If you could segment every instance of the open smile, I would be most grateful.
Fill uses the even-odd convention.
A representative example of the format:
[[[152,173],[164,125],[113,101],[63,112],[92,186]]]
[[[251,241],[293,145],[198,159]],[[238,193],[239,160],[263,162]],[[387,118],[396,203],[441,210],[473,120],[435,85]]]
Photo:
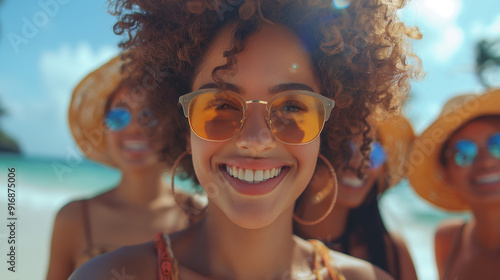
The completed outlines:
[[[356,177],[344,177],[339,181],[345,186],[357,189],[362,188],[364,185],[365,181]]]
[[[490,174],[479,176],[477,176],[473,181],[474,184],[491,184],[500,183],[500,173],[492,173],[494,174]]]
[[[135,152],[145,151],[149,149],[149,146],[147,141],[139,140],[126,140],[125,142],[124,140],[123,146],[125,150]]]
[[[277,177],[281,172],[282,167],[260,170],[254,170],[250,169],[240,168],[233,166],[226,165],[226,172],[234,178],[238,179],[247,183],[260,183],[268,180],[269,179]]]
[[[222,171],[225,178],[236,191],[242,194],[255,196],[256,195],[263,195],[269,193],[276,188],[291,168],[288,166],[283,166],[264,169],[251,169],[223,164],[218,167]]]

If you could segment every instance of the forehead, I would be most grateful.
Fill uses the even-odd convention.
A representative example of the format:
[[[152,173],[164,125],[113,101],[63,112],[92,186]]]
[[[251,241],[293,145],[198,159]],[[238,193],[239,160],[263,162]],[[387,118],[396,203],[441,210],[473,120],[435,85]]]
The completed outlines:
[[[500,131],[500,115],[496,116],[490,116],[478,118],[471,121],[464,125],[455,132],[450,139],[452,143],[460,139],[466,138],[477,142],[481,142],[488,138],[492,134]]]
[[[301,42],[293,31],[279,24],[273,25],[264,24],[261,29],[249,37],[245,44],[245,49],[236,55],[237,63],[233,69],[236,71],[231,71],[223,75],[225,82],[235,83],[240,86],[252,85],[252,87],[257,87],[257,84],[264,86],[271,86],[282,83],[303,83],[309,85],[317,92],[319,92],[316,82],[311,60],[310,55],[303,46]],[[226,64],[226,59],[223,55],[224,51],[228,50],[231,46],[235,24],[223,27],[214,39],[205,56],[194,78],[192,87],[194,91],[204,84],[212,81],[212,72],[215,67]]]
[[[118,89],[112,98],[111,103],[111,107],[120,106],[125,106],[133,109],[134,108],[145,105],[146,94],[136,89],[136,90],[132,89],[127,86],[125,86]]]

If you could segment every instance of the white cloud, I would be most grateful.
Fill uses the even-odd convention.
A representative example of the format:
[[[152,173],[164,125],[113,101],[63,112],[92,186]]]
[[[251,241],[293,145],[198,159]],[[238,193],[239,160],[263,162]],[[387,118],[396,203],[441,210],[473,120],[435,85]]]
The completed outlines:
[[[421,0],[419,1],[414,1],[414,9],[418,12],[418,16],[422,17],[428,22],[434,24],[442,24],[447,25],[455,21],[462,8],[462,0]]]
[[[95,52],[88,43],[82,43],[74,47],[65,44],[55,51],[47,51],[42,54],[39,60],[39,66],[40,74],[46,87],[48,93],[57,107],[56,109],[61,111],[65,115],[70,101],[72,92],[77,83],[82,79],[90,72],[106,62],[111,58],[118,53],[118,48],[111,46],[104,46]]]
[[[461,0],[421,0],[411,2],[409,6],[405,9],[404,16],[405,21],[417,26],[424,34],[421,44],[423,51],[421,55],[436,63],[443,64],[447,62],[458,52],[464,41],[464,31],[457,25],[457,18],[461,11],[463,4]]]
[[[473,26],[471,31],[473,35],[477,38],[490,37],[499,37],[500,35],[500,15],[498,15],[492,23],[488,25],[483,22],[475,22]]]
[[[56,50],[46,51],[41,54],[38,63],[39,74],[43,83],[41,88],[34,93],[29,93],[22,83],[17,87],[16,94],[6,98],[1,94],[2,101],[9,110],[9,115],[1,122],[6,132],[19,141],[24,154],[39,156],[53,156],[63,157],[67,155],[67,147],[75,147],[67,122],[67,112],[73,89],[83,77],[118,53],[119,48],[111,46],[103,46],[95,50],[85,42],[75,46],[63,45]]]
[[[434,56],[437,60],[441,62],[445,62],[449,60],[459,49],[464,41],[464,37],[463,30],[457,26],[451,25],[441,31],[440,37],[433,43],[432,47]]]

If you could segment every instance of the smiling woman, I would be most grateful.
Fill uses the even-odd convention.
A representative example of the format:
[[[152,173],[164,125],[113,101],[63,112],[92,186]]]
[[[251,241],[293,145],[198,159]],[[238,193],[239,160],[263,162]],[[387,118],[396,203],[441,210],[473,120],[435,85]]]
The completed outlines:
[[[117,56],[86,77],[74,90],[69,112],[69,122],[74,137],[79,147],[89,159],[120,169],[122,177],[116,187],[92,198],[70,202],[60,210],[55,219],[52,237],[50,260],[47,276],[48,280],[67,279],[74,270],[90,259],[119,247],[149,240],[150,236],[158,231],[171,232],[181,229],[188,225],[188,221],[177,208],[175,202],[162,178],[167,166],[159,161],[157,152],[161,144],[152,137],[158,122],[154,113],[145,106],[144,98],[145,74],[132,75],[122,71],[123,61],[121,56]],[[182,199],[188,200],[185,194]]]
[[[410,174],[410,180],[417,193],[430,202],[446,210],[455,211],[471,210],[473,216],[469,221],[457,220],[446,220],[439,226],[435,235],[435,255],[440,279],[499,279],[500,243],[498,238],[500,231],[498,220],[500,213],[500,106],[500,89],[495,89],[481,95],[469,94],[454,97],[444,106],[441,116],[416,140],[411,153],[417,154],[422,152],[423,143],[432,144],[432,149],[422,161],[415,165],[415,171]]]
[[[157,234],[154,242],[123,248],[95,259],[78,269],[69,279],[99,279],[112,277],[113,268],[124,267],[128,275],[143,279],[390,279],[387,273],[366,262],[328,249],[318,240],[305,241],[293,235],[292,226],[295,202],[307,186],[315,170],[317,160],[327,154],[336,167],[351,157],[349,142],[357,135],[362,135],[364,148],[369,145],[367,116],[378,108],[382,113],[395,112],[406,98],[410,80],[420,73],[419,65],[410,65],[407,57],[415,58],[409,49],[408,36],[411,32],[397,17],[397,10],[405,5],[382,4],[378,1],[352,1],[350,6],[343,10],[336,9],[330,1],[175,1],[116,1],[113,6],[120,19],[114,31],[131,35],[121,46],[129,49],[130,69],[141,69],[153,65],[170,74],[165,79],[173,89],[161,88],[148,100],[172,125],[163,127],[164,139],[176,134],[186,138],[175,141],[165,141],[164,149],[172,156],[191,154],[192,160],[176,165],[178,171],[193,175],[210,196],[204,219],[185,230],[171,235]],[[162,107],[179,101],[183,109],[167,110]],[[325,160],[331,176],[336,175],[329,162]]]

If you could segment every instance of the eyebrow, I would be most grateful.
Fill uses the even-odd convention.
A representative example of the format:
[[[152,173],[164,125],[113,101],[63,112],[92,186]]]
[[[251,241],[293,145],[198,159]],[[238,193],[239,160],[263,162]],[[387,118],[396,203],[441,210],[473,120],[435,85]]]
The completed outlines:
[[[303,90],[312,92],[316,92],[311,87],[305,84],[299,83],[283,83],[285,84],[280,84],[275,86],[270,89],[270,93],[272,94],[276,94],[281,92],[293,90]],[[243,90],[238,86],[230,83],[226,83],[226,85],[227,89],[233,92],[241,94],[243,93]],[[203,89],[214,88],[219,88],[217,84],[213,83],[207,83],[199,88],[199,90]]]
[[[236,92],[236,93],[241,94],[243,91],[240,87],[230,83],[225,83],[226,87],[229,91]],[[217,84],[213,83],[207,83],[200,87],[199,90],[205,89],[214,88],[218,89],[219,87]]]
[[[123,101],[120,101],[114,104],[113,105],[111,108],[122,107],[126,107],[124,108],[130,109],[130,107],[127,103]]]
[[[311,87],[305,84],[299,83],[287,83],[283,84],[280,84],[271,88],[270,92],[273,94],[275,94],[281,92],[293,90],[303,90],[313,92],[315,92]]]

